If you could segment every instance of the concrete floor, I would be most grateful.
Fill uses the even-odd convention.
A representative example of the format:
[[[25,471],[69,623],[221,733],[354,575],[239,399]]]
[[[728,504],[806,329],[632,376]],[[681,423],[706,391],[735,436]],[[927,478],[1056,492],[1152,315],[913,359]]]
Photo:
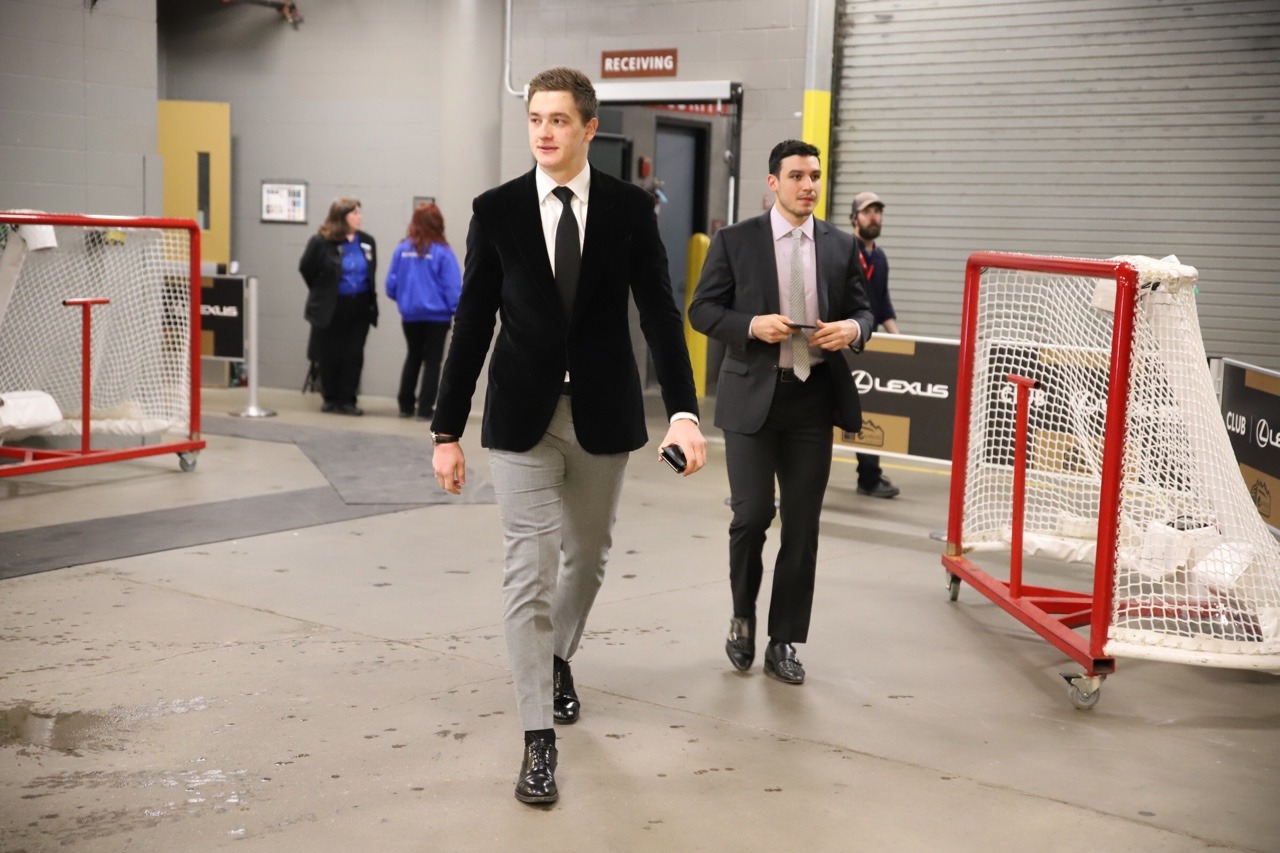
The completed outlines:
[[[1280,850],[1280,679],[1262,674],[1123,660],[1092,711],[1074,710],[1058,673],[1079,668],[970,588],[949,603],[934,532],[945,527],[948,479],[945,469],[889,461],[888,472],[904,493],[892,502],[856,496],[852,458],[838,456],[827,497],[813,631],[800,652],[809,680],[799,688],[731,670],[722,650],[728,617],[726,481],[717,430],[706,430],[713,443],[709,468],[679,481],[645,449],[631,458],[609,574],[573,667],[585,710],[578,725],[559,728],[561,801],[552,808],[530,808],[511,796],[521,750],[499,614],[500,533],[494,505],[436,505],[67,568],[0,581],[0,711],[9,728],[0,749],[0,850],[700,850],[1105,851]],[[210,435],[195,472],[183,474],[170,456],[0,480],[0,532],[323,487],[325,477],[292,445]],[[424,437],[426,425],[396,418],[394,400],[368,399],[364,419],[320,415],[316,396],[264,390],[261,403],[280,412],[274,423]],[[219,414],[244,408],[244,390],[205,390],[205,412]],[[1083,568],[1066,566],[1029,580],[1050,585],[1088,585]],[[464,445],[482,473],[488,468],[474,427]]]

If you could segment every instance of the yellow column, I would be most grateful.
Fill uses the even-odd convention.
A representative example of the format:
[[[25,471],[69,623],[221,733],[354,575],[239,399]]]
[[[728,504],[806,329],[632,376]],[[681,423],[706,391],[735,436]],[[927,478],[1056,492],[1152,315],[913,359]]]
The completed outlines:
[[[824,175],[831,175],[832,161],[830,147],[831,95],[836,5],[835,0],[808,0],[803,111],[801,139],[818,147],[821,153]],[[814,213],[818,218],[827,219],[827,185],[824,189]]]
[[[822,153],[823,175],[830,175],[831,161],[829,146],[831,117],[831,91],[815,90],[805,90],[802,123],[802,140],[818,147]],[[826,219],[827,200],[827,187],[824,182],[823,191],[815,208],[815,216],[820,219]]]
[[[706,396],[707,339],[705,335],[694,330],[689,323],[688,312],[701,272],[710,243],[710,238],[704,234],[698,233],[691,236],[688,241],[684,314],[684,326],[686,342],[692,364],[696,394],[700,399]]]

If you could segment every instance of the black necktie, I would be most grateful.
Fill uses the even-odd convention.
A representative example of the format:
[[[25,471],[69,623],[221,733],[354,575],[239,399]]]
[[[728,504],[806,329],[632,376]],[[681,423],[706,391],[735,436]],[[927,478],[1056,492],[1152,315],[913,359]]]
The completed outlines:
[[[581,257],[578,224],[570,203],[574,195],[573,191],[564,185],[553,189],[553,194],[562,202],[563,208],[557,228],[555,240],[555,279],[567,316],[571,315],[579,276]]]

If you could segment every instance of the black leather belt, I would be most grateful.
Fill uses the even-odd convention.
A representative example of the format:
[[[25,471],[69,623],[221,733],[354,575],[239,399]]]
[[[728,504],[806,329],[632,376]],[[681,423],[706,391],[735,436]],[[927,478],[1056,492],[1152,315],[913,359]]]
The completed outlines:
[[[571,392],[570,389],[570,382],[565,381],[562,386],[561,395],[565,396],[569,396]]]
[[[777,367],[776,369],[779,382],[788,383],[795,383],[803,381],[796,376],[792,368]],[[826,364],[821,362],[810,365],[810,379],[816,373],[826,368]]]

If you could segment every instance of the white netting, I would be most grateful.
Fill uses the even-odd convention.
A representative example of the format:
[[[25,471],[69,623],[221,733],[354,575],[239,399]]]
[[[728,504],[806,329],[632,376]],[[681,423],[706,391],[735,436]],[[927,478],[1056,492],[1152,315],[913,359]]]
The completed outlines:
[[[1139,273],[1130,371],[1119,518],[1102,520],[1116,526],[1115,582],[1107,654],[1259,669],[1280,669],[1280,547],[1260,519],[1234,459],[1203,348],[1195,302],[1197,271],[1173,260],[1124,257]],[[965,548],[1007,547],[1011,536],[1016,387],[1005,379],[1011,372],[1039,380],[1043,387],[1032,391],[1028,431],[1024,545],[1027,552],[1092,563],[1095,558],[1116,287],[1116,280],[987,268],[980,283],[962,539]]]
[[[30,224],[15,234],[0,216],[0,328],[0,391],[40,391],[52,396],[65,419],[40,433],[55,435],[80,431],[82,372],[82,307],[61,304],[67,298],[106,297],[111,303],[91,308],[91,431],[130,435],[189,431],[191,376],[191,238],[186,230],[116,225],[88,227],[55,225],[56,247],[29,248],[20,235]]]

